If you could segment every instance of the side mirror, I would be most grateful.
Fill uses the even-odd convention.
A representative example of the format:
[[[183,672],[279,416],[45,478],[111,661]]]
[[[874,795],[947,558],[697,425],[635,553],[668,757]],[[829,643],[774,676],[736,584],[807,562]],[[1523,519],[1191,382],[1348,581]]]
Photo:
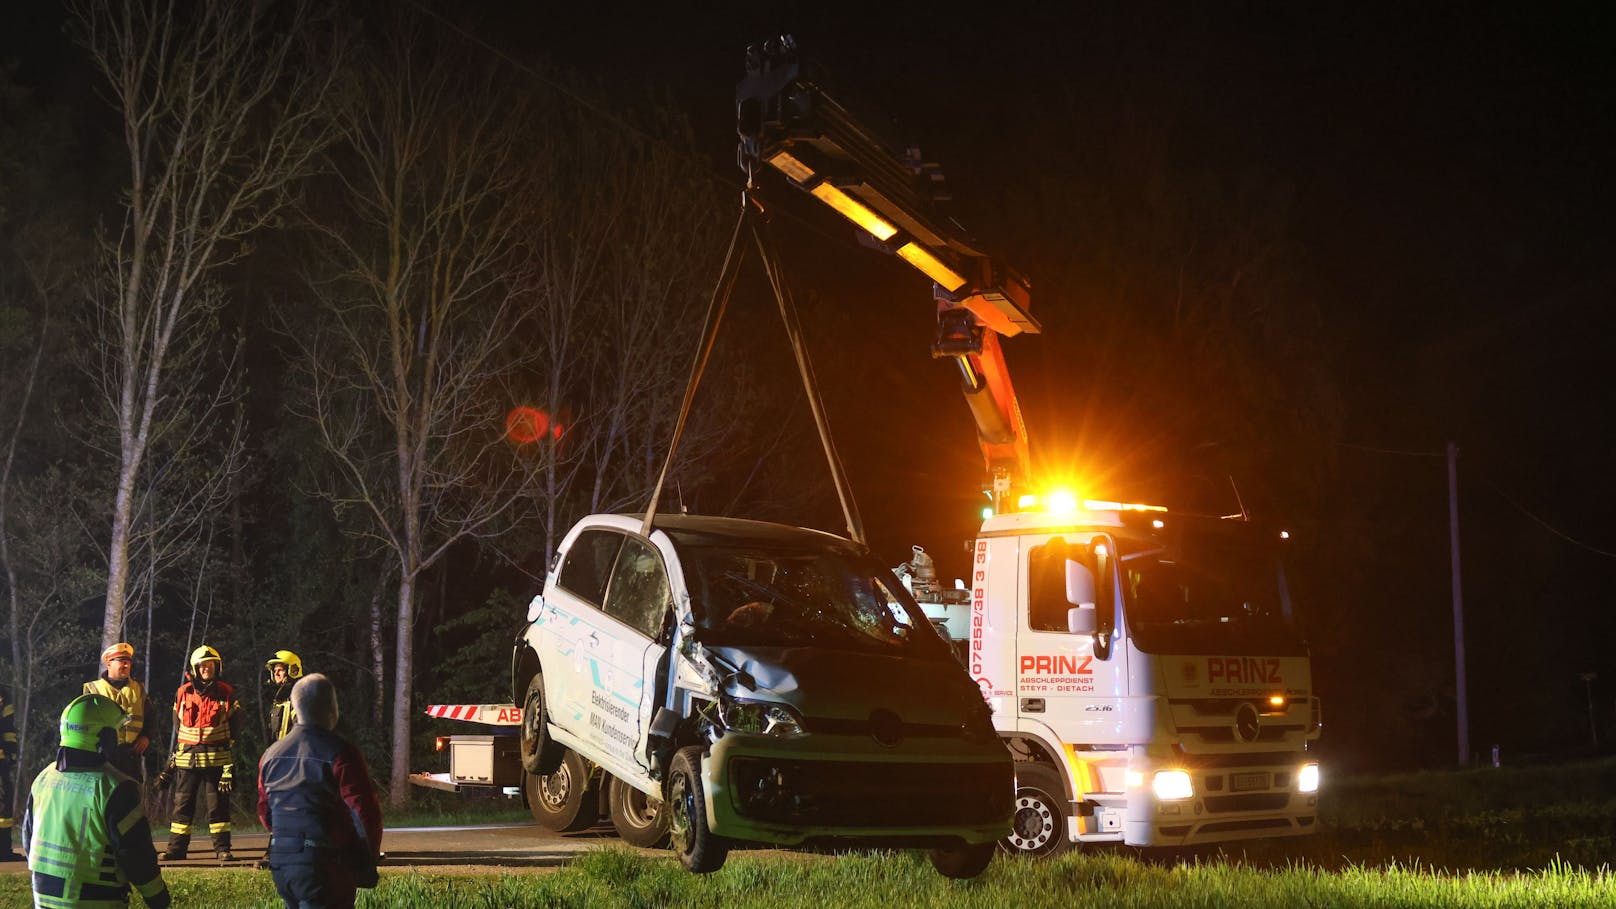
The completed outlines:
[[[1092,603],[1085,603],[1068,609],[1067,614],[1068,631],[1073,634],[1080,635],[1094,635],[1097,629],[1096,616],[1096,606]]]
[[[1077,606],[1087,605],[1092,608],[1096,601],[1096,585],[1094,573],[1081,561],[1074,559],[1066,559],[1064,563],[1065,569],[1065,594],[1067,602]]]
[[[1095,587],[1096,619],[1093,634],[1095,643],[1094,654],[1100,659],[1108,659],[1110,655],[1115,624],[1116,607],[1113,559],[1114,545],[1106,536],[1096,537],[1092,544],[1095,568]]]

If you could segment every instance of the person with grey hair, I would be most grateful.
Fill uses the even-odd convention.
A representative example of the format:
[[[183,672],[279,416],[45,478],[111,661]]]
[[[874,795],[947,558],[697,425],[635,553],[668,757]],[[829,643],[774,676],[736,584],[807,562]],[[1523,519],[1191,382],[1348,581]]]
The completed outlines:
[[[277,891],[288,909],[319,909],[354,906],[357,887],[375,887],[382,832],[380,805],[365,763],[357,748],[335,733],[339,712],[335,688],[326,676],[316,673],[301,678],[290,692],[297,723],[290,732],[267,749],[259,762],[258,816],[270,835],[267,859]]]

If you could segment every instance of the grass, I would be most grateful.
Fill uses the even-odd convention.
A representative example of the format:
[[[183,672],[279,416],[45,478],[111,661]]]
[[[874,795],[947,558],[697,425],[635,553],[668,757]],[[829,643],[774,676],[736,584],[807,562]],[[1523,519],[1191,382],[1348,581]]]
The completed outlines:
[[[1616,905],[1616,877],[1608,866],[1616,848],[1616,759],[1552,767],[1429,773],[1327,782],[1316,837],[1140,855],[1123,847],[1097,849],[1041,863],[1000,858],[975,882],[943,880],[918,853],[861,853],[832,856],[735,854],[721,872],[703,877],[685,874],[669,856],[647,856],[606,845],[553,872],[526,875],[425,873],[383,869],[381,887],[361,894],[359,907],[592,907],[727,906],[974,907],[1106,906],[1143,907],[1305,906],[1310,907],[1588,907]],[[178,868],[166,873],[179,907],[279,907],[268,873]],[[408,821],[446,825],[474,818],[487,822],[495,806],[447,802],[424,805]],[[0,875],[0,907],[29,906],[26,875]]]
[[[522,909],[526,907],[584,907],[740,906],[767,909],[815,905],[858,907],[936,906],[985,908],[1095,905],[1129,907],[1305,906],[1310,907],[1599,907],[1616,903],[1616,875],[1555,864],[1539,871],[1440,873],[1425,868],[1352,866],[1336,872],[1300,866],[1269,870],[1223,862],[1159,865],[1118,854],[1071,854],[1050,862],[999,860],[977,881],[955,882],[940,878],[920,855],[880,853],[819,857],[736,856],[719,872],[704,878],[684,873],[671,858],[646,856],[610,847],[586,853],[566,868],[542,875],[450,875],[384,871],[380,888],[362,893],[359,907],[444,907],[448,909]],[[278,906],[268,874],[179,869],[168,874],[176,906],[239,909]],[[0,906],[27,906],[30,902],[23,875],[0,877]]]

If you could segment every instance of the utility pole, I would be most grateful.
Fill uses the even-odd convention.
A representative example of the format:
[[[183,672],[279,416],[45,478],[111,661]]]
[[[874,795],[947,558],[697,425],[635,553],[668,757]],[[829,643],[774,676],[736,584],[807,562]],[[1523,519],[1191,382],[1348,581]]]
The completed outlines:
[[[1452,589],[1457,717],[1457,750],[1460,767],[1469,764],[1468,713],[1465,658],[1458,503],[1457,463],[1458,447],[1450,440],[1446,447],[1448,476]]]

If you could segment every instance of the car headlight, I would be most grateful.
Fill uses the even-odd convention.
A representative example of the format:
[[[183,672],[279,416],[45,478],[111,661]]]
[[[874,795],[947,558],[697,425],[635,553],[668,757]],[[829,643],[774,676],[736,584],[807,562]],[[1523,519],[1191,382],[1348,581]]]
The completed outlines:
[[[1318,791],[1320,782],[1320,766],[1314,762],[1302,766],[1298,773],[1298,791],[1302,793],[1314,793]]]
[[[1194,792],[1191,775],[1185,770],[1163,770],[1154,774],[1152,788],[1157,799],[1163,801],[1172,801],[1193,798]]]
[[[725,727],[730,731],[786,737],[793,737],[805,734],[802,717],[789,706],[777,703],[749,701],[724,698],[721,704],[720,717]]]

